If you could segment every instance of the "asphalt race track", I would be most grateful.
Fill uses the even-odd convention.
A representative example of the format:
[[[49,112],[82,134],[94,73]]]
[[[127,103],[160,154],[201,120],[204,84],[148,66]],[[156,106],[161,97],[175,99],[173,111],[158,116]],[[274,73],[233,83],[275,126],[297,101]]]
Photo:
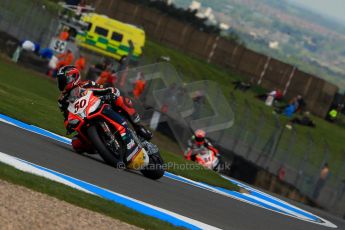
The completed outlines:
[[[167,178],[163,178],[158,181],[153,181],[146,178],[139,174],[126,171],[118,170],[106,165],[98,158],[94,158],[89,156],[79,155],[71,151],[70,146],[51,139],[21,129],[4,123],[0,122],[0,152],[8,154],[51,169],[108,189],[165,209],[219,228],[226,229],[246,230],[253,229],[277,229],[281,230],[332,229],[326,227],[300,220],[264,209],[205,190],[177,181]],[[315,214],[337,225],[339,229],[345,229],[345,221],[324,212],[302,206],[302,208]]]

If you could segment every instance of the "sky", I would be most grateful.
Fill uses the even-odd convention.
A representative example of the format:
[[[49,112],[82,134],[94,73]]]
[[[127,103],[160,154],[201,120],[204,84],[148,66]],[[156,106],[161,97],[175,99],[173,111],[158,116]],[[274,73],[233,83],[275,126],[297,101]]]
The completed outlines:
[[[323,15],[330,17],[345,24],[345,0],[288,0],[291,2],[295,4],[297,4],[313,11],[313,12],[320,13]]]

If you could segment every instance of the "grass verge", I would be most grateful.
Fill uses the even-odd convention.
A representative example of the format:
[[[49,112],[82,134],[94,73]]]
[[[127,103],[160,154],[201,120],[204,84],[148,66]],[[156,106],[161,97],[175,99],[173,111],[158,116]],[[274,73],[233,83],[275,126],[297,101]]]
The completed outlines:
[[[115,204],[112,201],[74,189],[65,185],[31,174],[23,172],[0,162],[0,179],[22,186],[26,187],[38,192],[44,193],[77,206],[91,210],[128,223],[146,229],[176,229],[174,226],[168,223],[146,215],[137,212],[120,204]]]

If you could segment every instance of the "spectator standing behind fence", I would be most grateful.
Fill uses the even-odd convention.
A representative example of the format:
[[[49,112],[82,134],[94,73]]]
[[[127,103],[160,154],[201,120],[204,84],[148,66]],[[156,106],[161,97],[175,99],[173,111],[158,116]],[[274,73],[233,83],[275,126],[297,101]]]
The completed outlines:
[[[145,88],[146,84],[146,82],[144,76],[142,72],[139,72],[136,80],[135,81],[133,90],[133,94],[135,99],[139,99],[140,96],[143,92]]]
[[[105,87],[114,87],[115,84],[117,80],[117,76],[114,71],[111,70],[111,67],[107,67],[107,69],[101,72],[100,76],[97,78],[96,83],[104,86]]]
[[[284,164],[283,164],[279,167],[278,172],[278,178],[280,181],[284,181],[285,179],[286,174],[286,170]]]
[[[60,60],[59,61],[57,64],[57,69],[61,68],[63,66],[71,65],[73,61],[74,57],[72,52],[69,48],[66,52],[59,55],[56,57]]]
[[[72,52],[69,48],[66,52],[61,54],[57,56],[53,56],[50,61],[49,64],[49,69],[51,70],[48,70],[47,74],[52,77],[55,78],[58,70],[59,69],[63,66],[71,65],[73,61],[74,57]]]
[[[85,67],[86,61],[83,55],[80,54],[78,59],[75,61],[75,65],[77,69],[81,72],[84,71]]]
[[[325,164],[322,168],[320,172],[320,174],[313,193],[312,197],[315,201],[319,196],[320,192],[324,186],[326,181],[328,178],[329,172],[329,168],[328,163],[325,163]]]
[[[59,35],[59,39],[63,41],[67,41],[69,38],[69,31],[68,33],[69,29],[68,28],[64,28],[60,33]]]

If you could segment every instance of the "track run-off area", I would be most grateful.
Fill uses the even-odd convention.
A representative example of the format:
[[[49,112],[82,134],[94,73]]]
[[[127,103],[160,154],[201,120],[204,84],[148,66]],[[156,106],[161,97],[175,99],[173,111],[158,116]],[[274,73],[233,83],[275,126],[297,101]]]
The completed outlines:
[[[234,229],[238,230],[259,229],[277,229],[281,230],[294,229],[345,229],[345,221],[325,212],[302,205],[284,201],[233,179],[225,177],[229,182],[234,183],[243,188],[245,192],[232,191],[197,182],[166,172],[162,179],[155,181],[146,178],[139,173],[116,169],[107,165],[98,157],[94,155],[83,155],[74,153],[71,148],[69,139],[55,134],[35,126],[30,125],[0,114],[0,162],[6,163],[24,171],[39,175],[89,193],[100,196],[126,206],[144,214],[158,218],[177,226],[181,226],[190,229]]]

